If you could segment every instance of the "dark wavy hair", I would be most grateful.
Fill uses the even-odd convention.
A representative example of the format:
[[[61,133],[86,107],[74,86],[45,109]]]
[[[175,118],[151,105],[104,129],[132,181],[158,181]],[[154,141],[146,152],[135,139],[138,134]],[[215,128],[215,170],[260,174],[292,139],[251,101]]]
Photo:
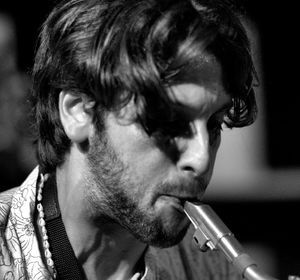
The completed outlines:
[[[256,106],[253,85],[256,75],[251,56],[249,42],[238,11],[229,0],[70,0],[61,2],[50,14],[44,24],[40,35],[33,73],[33,105],[36,122],[36,137],[38,158],[41,169],[48,172],[52,171],[64,161],[65,154],[69,151],[71,143],[65,133],[60,121],[58,105],[59,93],[63,90],[86,96],[95,102],[95,123],[100,124],[103,112],[117,111],[132,100],[139,106],[139,113],[134,121],[138,121],[149,135],[157,131],[167,129],[167,125],[174,117],[174,109],[167,93],[168,87],[183,82],[188,82],[189,76],[196,76],[204,54],[212,55],[221,63],[224,87],[232,99],[232,108],[228,111],[225,122],[230,127],[239,127],[251,124],[255,120]]]

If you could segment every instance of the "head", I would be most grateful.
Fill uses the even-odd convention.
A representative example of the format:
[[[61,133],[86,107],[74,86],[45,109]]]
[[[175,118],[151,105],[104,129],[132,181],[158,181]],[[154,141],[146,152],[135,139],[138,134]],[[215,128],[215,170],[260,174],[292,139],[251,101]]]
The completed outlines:
[[[34,81],[33,101],[36,118],[38,159],[43,172],[51,172],[63,164],[74,144],[66,132],[60,116],[59,101],[62,91],[87,100],[95,129],[93,137],[85,139],[87,160],[90,167],[90,176],[107,199],[106,203],[96,197],[89,202],[100,211],[109,208],[109,216],[130,230],[142,223],[147,232],[140,228],[133,233],[145,242],[163,246],[174,244],[183,236],[187,223],[182,223],[183,213],[174,214],[172,209],[181,204],[183,199],[199,199],[211,177],[215,157],[220,141],[220,128],[224,124],[230,127],[240,127],[251,124],[255,118],[256,108],[252,84],[255,74],[250,52],[248,39],[237,12],[227,1],[157,0],[72,0],[63,2],[52,11],[42,29],[33,73]],[[195,146],[196,154],[199,150],[207,162],[201,167],[191,164],[183,156],[191,153],[188,145]],[[122,211],[116,207],[108,207],[110,203],[124,205]],[[180,229],[173,237],[169,236],[180,223]],[[170,224],[165,221],[170,214],[175,217]],[[198,148],[191,142],[196,139],[201,144]],[[166,210],[161,210],[161,204],[171,206]],[[142,165],[144,172],[136,172]],[[179,203],[169,199],[170,195]],[[161,244],[156,240],[165,240]],[[108,184],[114,188],[108,189]]]

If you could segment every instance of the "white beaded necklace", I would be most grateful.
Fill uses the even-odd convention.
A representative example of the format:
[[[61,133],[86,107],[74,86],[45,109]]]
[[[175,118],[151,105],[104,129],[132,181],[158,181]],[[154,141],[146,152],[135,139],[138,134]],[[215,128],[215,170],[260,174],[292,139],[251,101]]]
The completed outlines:
[[[52,255],[50,251],[50,246],[48,240],[47,230],[46,227],[46,223],[44,219],[44,210],[41,202],[42,200],[42,194],[43,188],[45,183],[49,177],[48,173],[45,175],[41,174],[40,177],[40,181],[38,185],[37,194],[37,210],[39,215],[38,216],[38,225],[41,227],[42,239],[44,251],[45,256],[47,264],[52,270],[54,275],[54,279],[56,278],[57,274],[54,263],[52,259]]]

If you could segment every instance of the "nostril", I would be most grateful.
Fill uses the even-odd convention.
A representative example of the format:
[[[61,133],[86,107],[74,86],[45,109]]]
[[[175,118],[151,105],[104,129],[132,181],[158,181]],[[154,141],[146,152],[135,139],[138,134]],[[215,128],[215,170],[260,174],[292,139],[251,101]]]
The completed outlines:
[[[210,157],[208,156],[204,156],[200,157],[194,156],[183,158],[178,162],[181,172],[197,177],[202,175],[208,172],[211,166],[210,161]]]
[[[195,168],[194,170],[191,166],[183,166],[182,169],[183,171],[194,172],[195,172]]]
[[[181,165],[180,168],[183,175],[184,173],[184,176],[193,177],[198,177],[200,174],[199,170],[198,170],[194,167],[192,166],[194,165],[186,164],[185,165]]]

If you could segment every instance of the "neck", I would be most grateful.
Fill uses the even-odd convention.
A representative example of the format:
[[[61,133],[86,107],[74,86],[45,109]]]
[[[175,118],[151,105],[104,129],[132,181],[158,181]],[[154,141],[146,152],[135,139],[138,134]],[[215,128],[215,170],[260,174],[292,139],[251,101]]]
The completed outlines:
[[[82,266],[88,280],[89,279],[116,279],[121,280],[130,279],[138,269],[138,263],[141,258],[146,246],[135,238],[126,230],[118,224],[111,221],[104,221],[100,219],[96,219],[89,213],[84,189],[80,183],[82,181],[79,177],[82,172],[71,171],[67,168],[57,170],[57,174],[58,198],[63,222],[65,226],[67,234],[76,256]]]

